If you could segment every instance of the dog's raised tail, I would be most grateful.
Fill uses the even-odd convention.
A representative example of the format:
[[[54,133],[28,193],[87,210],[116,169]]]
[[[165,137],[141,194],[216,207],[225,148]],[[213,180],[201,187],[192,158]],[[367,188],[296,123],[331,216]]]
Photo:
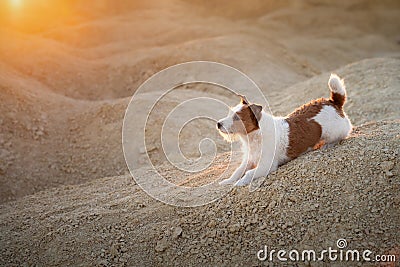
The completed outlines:
[[[328,85],[331,93],[330,94],[330,98],[333,102],[336,105],[340,108],[342,108],[346,100],[346,90],[344,82],[338,75],[332,73],[328,82]]]

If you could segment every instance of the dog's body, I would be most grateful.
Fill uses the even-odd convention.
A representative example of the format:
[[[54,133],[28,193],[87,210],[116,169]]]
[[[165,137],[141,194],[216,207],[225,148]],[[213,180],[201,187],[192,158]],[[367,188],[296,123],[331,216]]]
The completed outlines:
[[[243,156],[242,162],[229,179],[223,180],[221,184],[247,185],[254,179],[267,175],[283,164],[310,150],[337,143],[348,136],[352,129],[352,124],[342,109],[346,99],[346,92],[344,82],[336,75],[332,74],[328,83],[331,92],[330,99],[321,98],[304,105],[297,109],[286,117],[275,117],[263,111],[261,106],[249,103],[245,97],[241,96],[241,103],[232,109],[227,117],[217,122],[217,127],[222,135],[229,141],[240,140],[242,144]]]

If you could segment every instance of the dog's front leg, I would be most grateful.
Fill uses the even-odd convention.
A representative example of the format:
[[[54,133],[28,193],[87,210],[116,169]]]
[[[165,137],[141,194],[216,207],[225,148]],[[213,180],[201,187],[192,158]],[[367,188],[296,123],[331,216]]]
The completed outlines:
[[[265,176],[269,173],[276,170],[277,166],[265,163],[261,163],[255,168],[247,171],[243,177],[238,181],[235,184],[235,186],[245,186],[251,183],[253,179],[257,179],[261,177]]]
[[[230,178],[223,180],[220,182],[219,183],[220,185],[233,184],[240,179],[243,175],[248,169],[248,164],[247,160],[244,160],[241,164],[234,172],[230,177]]]

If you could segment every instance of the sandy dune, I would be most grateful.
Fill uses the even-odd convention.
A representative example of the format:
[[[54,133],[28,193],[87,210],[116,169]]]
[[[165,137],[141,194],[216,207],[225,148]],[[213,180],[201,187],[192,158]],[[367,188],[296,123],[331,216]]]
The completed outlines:
[[[369,247],[380,253],[400,248],[399,180],[400,58],[400,3],[396,1],[349,1],[333,4],[329,1],[254,1],[250,4],[226,1],[211,4],[195,1],[176,1],[150,1],[143,4],[128,1],[115,5],[110,1],[100,1],[89,9],[85,1],[71,1],[80,15],[72,22],[60,21],[39,31],[28,32],[5,25],[0,28],[0,195],[0,265],[18,265],[34,263],[41,265],[160,265],[176,263],[182,265],[207,263],[218,264],[259,264],[254,253],[261,245],[302,247],[331,245],[337,238],[344,237],[356,247]],[[349,96],[345,109],[356,128],[352,137],[330,150],[312,152],[289,163],[270,176],[258,192],[249,193],[247,189],[237,189],[213,204],[195,209],[173,208],[151,199],[137,186],[128,174],[122,151],[121,138],[122,120],[131,96],[144,81],[155,73],[171,65],[192,60],[209,60],[228,64],[248,74],[260,87],[267,98],[274,114],[285,115],[301,104],[313,98],[328,96],[327,82],[330,72],[336,72],[345,79]],[[147,130],[154,146],[150,156],[174,182],[195,186],[211,182],[226,163],[226,152],[230,148],[216,133],[213,124],[197,124],[195,134],[183,133],[182,150],[192,157],[198,157],[198,137],[214,135],[219,154],[217,163],[208,170],[192,176],[182,175],[164,164],[158,137],[160,125],[156,122]],[[219,99],[231,105],[238,101],[232,95],[208,85],[188,86],[165,100],[154,120],[162,121],[164,113],[181,101],[192,97],[205,96]],[[153,98],[151,94],[137,96],[146,105]]]
[[[169,3],[152,3],[142,6],[121,5],[110,9],[106,2],[93,9],[93,18],[73,25],[53,28],[40,33],[28,34],[14,31],[7,28],[1,29],[1,37],[8,42],[1,42],[0,49],[1,64],[2,124],[1,140],[2,144],[1,185],[1,200],[5,201],[62,184],[74,184],[104,176],[123,174],[126,170],[121,150],[120,139],[121,120],[130,96],[142,82],[157,71],[174,64],[190,60],[213,60],[231,65],[250,75],[266,94],[273,112],[284,115],[303,102],[315,97],[326,96],[326,74],[317,86],[306,88],[296,101],[286,101],[298,87],[292,85],[314,75],[331,71],[341,66],[361,59],[378,56],[399,57],[399,46],[396,42],[399,10],[394,1],[383,4],[364,3],[357,1],[349,2],[346,6],[307,2],[300,4],[296,1],[274,6],[260,3],[245,8],[240,4],[232,5],[227,13],[222,3],[210,8],[216,13],[207,15],[197,2],[183,4],[178,1]],[[351,108],[349,103],[349,112],[360,112],[354,123],[358,124],[368,121],[361,112]],[[345,77],[349,83],[351,97],[362,89],[352,90],[352,80],[359,81],[361,77]],[[386,95],[385,100],[396,102],[397,98]],[[206,90],[206,96],[213,96],[214,90]],[[371,98],[378,93],[373,91],[370,83]],[[374,112],[380,112],[378,102]],[[396,117],[392,110],[390,118]],[[350,101],[359,101],[354,96]],[[82,9],[84,4],[76,3]],[[387,90],[397,90],[391,87]]]
[[[337,239],[345,237],[353,249],[369,248],[377,253],[383,253],[398,248],[399,234],[399,213],[398,176],[399,170],[398,149],[400,142],[398,136],[399,120],[365,124],[358,128],[352,137],[329,151],[315,151],[287,164],[274,173],[260,189],[250,195],[247,189],[234,190],[222,199],[209,205],[197,208],[176,208],[161,203],[149,197],[134,183],[129,175],[98,179],[80,186],[65,186],[26,197],[21,200],[3,205],[1,209],[1,265],[18,265],[36,263],[40,265],[119,265],[134,266],[175,265],[184,266],[196,264],[228,265],[232,263],[253,265],[258,263],[255,253],[265,245],[272,247],[291,247],[299,249],[314,248],[322,249],[333,245]]]

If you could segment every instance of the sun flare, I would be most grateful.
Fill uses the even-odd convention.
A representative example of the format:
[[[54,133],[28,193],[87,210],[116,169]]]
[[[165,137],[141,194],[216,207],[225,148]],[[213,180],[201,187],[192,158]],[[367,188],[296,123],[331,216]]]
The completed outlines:
[[[9,0],[12,6],[17,7],[21,6],[22,4],[22,0]]]
[[[0,27],[4,27],[15,30],[27,33],[32,33],[43,32],[50,29],[75,22],[82,18],[82,13],[77,12],[75,8],[80,5],[76,4],[80,1],[70,0],[0,0]]]

